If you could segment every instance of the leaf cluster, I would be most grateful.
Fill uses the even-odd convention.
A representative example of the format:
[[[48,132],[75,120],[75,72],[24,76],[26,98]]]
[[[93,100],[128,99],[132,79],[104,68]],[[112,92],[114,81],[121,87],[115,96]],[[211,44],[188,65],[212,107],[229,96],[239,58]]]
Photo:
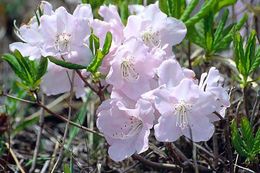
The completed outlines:
[[[234,147],[238,154],[244,157],[246,157],[246,162],[252,162],[257,161],[257,155],[259,155],[260,153],[260,130],[259,128],[254,137],[253,130],[249,121],[246,117],[243,117],[241,122],[241,126],[242,127],[238,128],[236,123],[233,119],[231,126],[231,140]]]
[[[234,50],[235,60],[236,66],[240,74],[241,74],[243,78],[241,81],[241,85],[242,83],[243,87],[246,87],[248,83],[248,78],[252,73],[256,71],[260,64],[260,47],[256,48],[256,32],[253,30],[250,34],[250,35],[245,44],[244,46],[244,41],[245,41],[240,34],[240,33],[237,32],[233,34],[234,46]]]
[[[45,57],[41,57],[40,61],[35,60],[31,60],[27,57],[22,56],[20,52],[16,50],[12,53],[2,55],[2,59],[6,61],[11,67],[15,74],[19,77],[21,81],[19,84],[21,86],[27,90],[36,90],[38,87],[42,78],[46,72],[47,71],[48,63],[48,59]]]

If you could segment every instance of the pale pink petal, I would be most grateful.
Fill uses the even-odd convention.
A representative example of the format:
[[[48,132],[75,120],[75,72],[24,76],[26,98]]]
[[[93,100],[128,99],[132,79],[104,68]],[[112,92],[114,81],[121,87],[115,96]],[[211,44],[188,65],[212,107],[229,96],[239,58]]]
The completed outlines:
[[[154,126],[155,134],[155,136],[158,141],[165,142],[172,142],[177,140],[182,134],[180,128],[181,127],[176,126],[176,116],[173,115],[175,114],[168,112],[170,113],[164,114],[159,118],[158,122],[159,123]]]

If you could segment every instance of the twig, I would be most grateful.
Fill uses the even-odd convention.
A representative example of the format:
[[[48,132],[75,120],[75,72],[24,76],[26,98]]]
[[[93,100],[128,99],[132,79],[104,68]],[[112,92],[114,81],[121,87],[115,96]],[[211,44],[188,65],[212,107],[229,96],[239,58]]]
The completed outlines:
[[[147,160],[139,155],[138,154],[134,154],[132,157],[137,160],[138,160],[144,164],[150,166],[154,168],[162,169],[171,170],[177,171],[181,171],[184,170],[180,167],[176,165],[163,163],[158,163]]]
[[[216,112],[212,112],[216,115],[217,115],[220,120],[225,120],[219,113],[215,111]]]
[[[98,93],[98,90],[95,88],[90,84],[89,83],[84,77],[79,70],[76,70],[76,72],[78,75],[80,77],[87,87],[88,87],[93,91],[96,93]]]
[[[34,104],[38,104],[36,102],[23,99],[10,95],[6,93],[2,93],[2,96],[8,97],[8,98],[20,101],[25,103]],[[0,96],[1,96],[1,95],[0,94]]]
[[[151,162],[153,161],[148,160],[137,154],[134,154],[132,157],[137,160],[138,160],[142,163],[151,167],[159,169],[170,170],[178,172],[184,172],[182,171],[186,170],[190,172],[194,171],[194,170],[193,166],[189,164],[183,168],[179,167],[178,165],[163,163]],[[212,172],[212,171],[205,167],[201,165],[198,165],[198,169],[202,172]]]
[[[218,159],[219,155],[218,146],[218,141],[216,132],[214,132],[213,137],[213,154],[214,152],[213,163],[214,168],[215,170],[218,165]]]
[[[21,173],[25,173],[25,172],[17,158],[14,152],[11,148],[8,143],[5,143],[6,146],[9,150],[17,166],[21,172]]]
[[[192,65],[191,54],[191,43],[192,42],[188,41],[188,56],[187,54],[188,58],[189,69],[192,69]]]
[[[225,127],[225,131],[224,132],[225,138],[227,145],[226,149],[228,156],[230,172],[234,172],[233,167],[233,157],[232,148],[230,140],[230,122],[228,116],[227,119]]]
[[[51,172],[52,169],[55,163],[54,162],[58,151],[59,145],[59,141],[57,140],[55,144],[54,151],[52,154],[50,162],[49,171],[47,172]]]
[[[63,116],[55,113],[50,110],[44,105],[40,103],[39,106],[46,110],[46,112],[47,112],[62,120],[66,122],[68,122],[72,125],[81,129],[85,131],[93,133],[99,136],[104,137],[103,135],[98,132],[95,131],[86,127],[81,125],[69,120]]]
[[[243,95],[244,107],[246,113],[246,117],[249,117],[248,101],[247,96],[247,89],[245,86],[242,91],[243,91]]]
[[[98,132],[81,125],[69,120],[63,116],[55,113],[52,111],[50,109],[40,102],[40,103],[35,102],[22,99],[12,96],[7,94],[7,95],[5,94],[4,96],[23,102],[28,103],[35,105],[37,105],[41,107],[48,113],[53,115],[63,121],[68,122],[72,125],[81,129],[88,132],[93,133],[99,136],[104,137],[101,133],[98,133]]]
[[[171,156],[175,157],[172,159],[174,162],[174,159],[177,163],[178,164],[182,166],[183,166],[182,160],[183,161],[189,160],[184,155],[184,154],[182,155],[181,153],[180,155],[176,153],[178,152],[175,151],[176,147],[175,145],[174,147],[172,143],[166,143],[166,147],[168,148],[169,152],[169,157],[173,157]]]
[[[67,71],[67,74],[68,78],[70,81],[70,90],[69,105],[68,116],[68,120],[66,124],[64,133],[61,146],[59,156],[52,170],[52,172],[54,172],[56,168],[57,166],[58,168],[63,158],[63,154],[64,152],[63,147],[65,143],[67,136],[67,135],[69,128],[70,123],[69,122],[71,118],[71,113],[72,109],[71,105],[73,96],[74,85],[75,71],[73,71],[72,74],[72,78],[70,78],[70,77]]]
[[[47,160],[44,164],[42,168],[40,173],[45,173],[47,170],[50,163],[50,160]]]
[[[41,140],[42,134],[44,123],[45,112],[43,108],[41,108],[41,112],[39,120],[39,124],[40,128],[38,132],[37,137],[36,146],[35,146],[33,158],[32,165],[29,171],[30,173],[34,172],[36,166],[37,158],[39,151]],[[44,95],[43,93],[42,95],[42,100],[43,104],[45,102]],[[36,98],[37,101],[39,101],[39,98]],[[38,96],[36,93],[35,95],[38,97]]]
[[[253,108],[250,118],[251,125],[253,123],[257,108],[259,104],[260,98],[260,90],[256,92],[258,93],[257,94],[255,102]]]

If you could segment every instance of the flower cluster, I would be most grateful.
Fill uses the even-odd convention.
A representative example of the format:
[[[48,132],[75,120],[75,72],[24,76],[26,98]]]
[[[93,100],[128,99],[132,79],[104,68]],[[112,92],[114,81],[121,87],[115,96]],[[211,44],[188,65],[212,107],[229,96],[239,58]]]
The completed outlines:
[[[140,9],[137,14],[129,16],[126,26],[121,28],[116,35],[121,35],[123,30],[123,38],[121,44],[116,49],[115,53],[109,57],[108,70],[106,82],[112,86],[111,99],[102,103],[98,110],[97,128],[105,135],[107,141],[110,145],[109,152],[110,157],[116,161],[120,161],[130,156],[135,153],[141,153],[147,150],[149,146],[148,141],[150,130],[154,127],[155,136],[158,141],[167,142],[175,141],[183,135],[195,141],[208,141],[214,132],[214,127],[213,122],[218,120],[219,118],[215,113],[224,117],[225,108],[229,107],[229,98],[226,91],[221,85],[222,79],[218,71],[213,67],[206,73],[202,74],[200,81],[195,79],[195,73],[188,69],[182,68],[175,58],[171,48],[182,41],[186,34],[186,27],[181,21],[171,17],[168,17],[160,11],[158,4],[154,4]],[[110,26],[114,22],[110,22]]]
[[[41,56],[53,56],[60,59],[74,63],[86,65],[91,61],[92,54],[87,45],[88,44],[87,39],[91,32],[91,28],[90,24],[93,20],[92,11],[90,5],[78,5],[73,14],[68,13],[64,7],[60,7],[54,11],[52,5],[42,0],[40,7],[41,14],[39,14],[31,19],[29,23],[22,26],[18,31],[18,35],[23,42],[17,42],[10,45],[10,51],[19,50],[23,56],[27,56],[32,60],[41,58]],[[72,78],[72,71],[61,67],[49,62],[47,74],[45,75],[41,84],[42,90],[48,95],[54,95],[70,91],[70,81]],[[74,81],[74,89],[77,97],[84,95],[84,83],[76,74]]]
[[[109,145],[109,156],[116,161],[120,161],[136,153],[141,153],[147,150],[149,146],[149,135],[153,127],[156,140],[164,142],[173,142],[183,135],[196,142],[209,140],[214,132],[213,122],[219,120],[219,116],[224,116],[225,110],[229,105],[229,97],[222,85],[223,80],[216,68],[212,67],[208,73],[202,73],[200,80],[196,79],[193,71],[180,66],[172,51],[172,47],[180,43],[185,37],[187,30],[184,23],[161,12],[157,3],[145,7],[141,6],[137,8],[131,7],[130,11],[135,11],[135,14],[129,16],[126,26],[122,23],[116,7],[112,5],[100,7],[99,14],[104,20],[94,19],[89,5],[79,5],[71,15],[62,7],[53,11],[51,5],[46,2],[42,2],[41,10],[42,14],[39,19],[33,18],[29,24],[22,26],[19,30],[19,34],[24,43],[14,43],[10,45],[11,50],[18,49],[24,56],[28,56],[32,59],[38,59],[42,56],[53,56],[74,63],[86,65],[90,62],[92,56],[88,44],[88,39],[92,31],[100,40],[100,45],[104,44],[107,31],[111,32],[113,37],[110,50],[103,60],[99,70],[106,77],[103,82],[110,86],[110,98],[103,102],[97,110],[97,127],[104,135]],[[45,93],[50,95],[66,92],[70,89],[69,81],[72,71],[50,63],[47,74],[43,77],[42,88]],[[77,75],[74,81],[74,89],[78,97],[84,95],[84,84]]]

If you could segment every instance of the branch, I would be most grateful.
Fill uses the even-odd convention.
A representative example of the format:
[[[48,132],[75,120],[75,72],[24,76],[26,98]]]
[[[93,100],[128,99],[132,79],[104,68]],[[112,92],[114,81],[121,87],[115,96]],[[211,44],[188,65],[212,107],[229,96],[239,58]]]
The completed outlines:
[[[139,155],[138,154],[134,154],[132,157],[137,160],[138,160],[144,164],[150,166],[154,168],[163,169],[178,171],[178,172],[183,170],[182,168],[176,165],[163,163],[158,163],[147,160]]]

